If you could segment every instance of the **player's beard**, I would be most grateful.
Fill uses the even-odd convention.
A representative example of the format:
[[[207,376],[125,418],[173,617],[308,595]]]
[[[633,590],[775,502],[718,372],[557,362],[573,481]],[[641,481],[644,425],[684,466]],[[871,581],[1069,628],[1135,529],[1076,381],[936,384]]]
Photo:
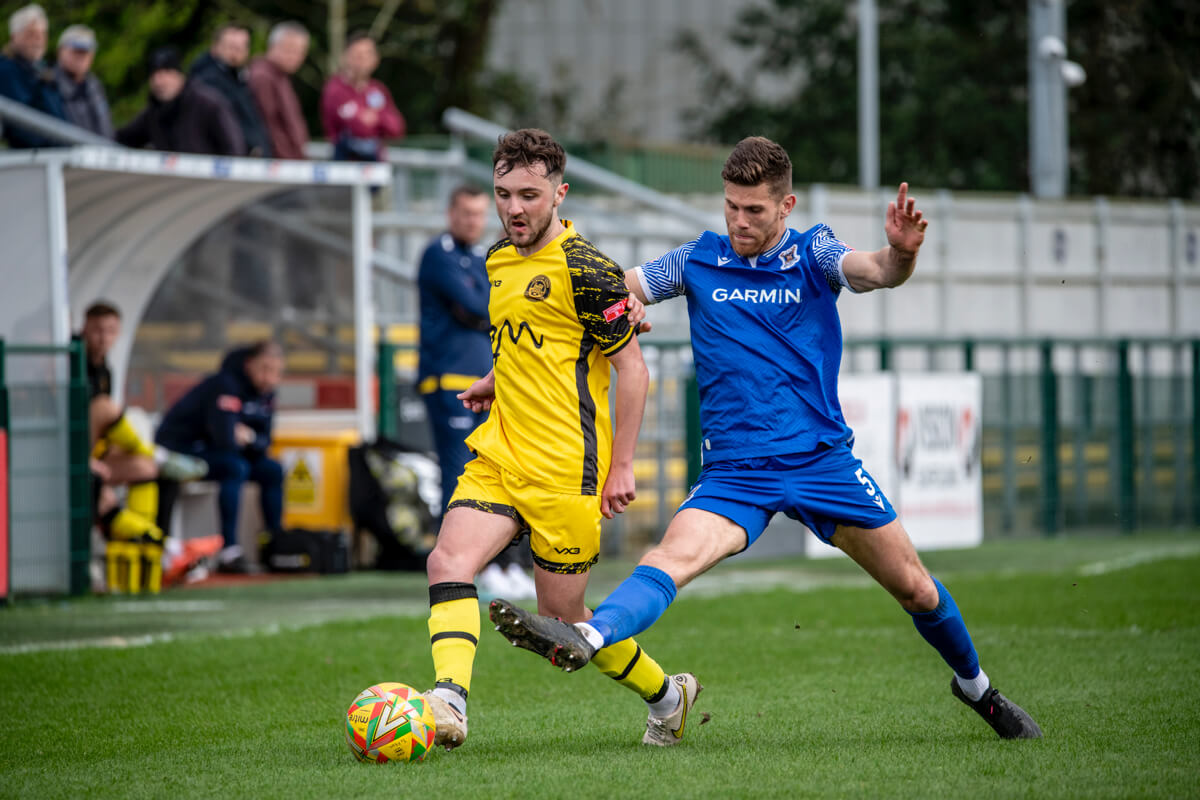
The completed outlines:
[[[525,216],[521,219],[525,224],[524,231],[513,232],[511,217],[505,224],[505,230],[510,240],[515,246],[523,248],[532,246],[541,240],[551,226],[553,219],[553,209],[542,219],[536,219]]]

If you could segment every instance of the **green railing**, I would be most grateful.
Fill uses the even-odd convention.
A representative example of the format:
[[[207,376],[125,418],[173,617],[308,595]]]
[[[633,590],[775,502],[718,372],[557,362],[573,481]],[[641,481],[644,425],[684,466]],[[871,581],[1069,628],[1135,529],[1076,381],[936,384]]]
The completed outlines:
[[[13,479],[36,481],[60,475],[63,465],[57,464],[43,452],[28,461],[13,459],[7,472],[10,522],[9,531],[9,566],[13,568],[12,549],[13,543],[35,541],[43,536],[47,519],[65,520],[68,535],[67,558],[68,591],[75,595],[86,593],[90,589],[89,568],[90,557],[91,499],[89,468],[88,391],[84,347],[77,338],[64,346],[11,344],[0,341],[0,419],[8,433],[9,456],[23,449],[23,438],[54,437],[66,426],[66,496],[58,499],[22,492],[15,494],[11,491]],[[9,365],[14,358],[40,358],[47,359],[50,368],[36,379],[12,380]],[[65,419],[58,416],[62,385],[58,379],[46,376],[60,372],[57,359],[66,358],[65,402],[60,405]],[[26,504],[44,501],[45,508],[28,508]],[[19,589],[21,581],[10,581],[10,586]],[[54,408],[53,414],[46,414],[46,408]]]
[[[1115,528],[1129,533],[1141,527],[1200,526],[1200,339],[1041,339],[894,337],[847,339],[841,373],[880,371],[975,371],[983,379],[983,428],[982,467],[985,526],[988,535],[1055,534],[1063,530]],[[638,453],[653,474],[637,481],[658,508],[624,524],[649,527],[630,541],[637,542],[660,535],[677,502],[699,475],[699,407],[686,342],[655,341],[652,334],[641,342],[654,376]],[[398,377],[391,367],[401,346],[384,344],[380,360],[380,433],[397,433],[399,392],[410,389],[411,377]]]
[[[989,531],[1013,532],[1030,526],[1050,536],[1065,528],[1116,528],[1128,532],[1144,526],[1200,525],[1200,340],[1173,338],[1081,339],[949,339],[895,337],[847,340],[843,370],[960,370],[980,372],[984,381],[984,502]]]

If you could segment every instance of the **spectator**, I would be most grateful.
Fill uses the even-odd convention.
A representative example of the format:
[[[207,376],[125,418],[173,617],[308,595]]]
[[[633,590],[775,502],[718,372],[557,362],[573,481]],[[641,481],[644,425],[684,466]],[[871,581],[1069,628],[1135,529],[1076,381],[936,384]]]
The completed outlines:
[[[232,111],[225,99],[209,88],[187,79],[181,70],[179,53],[174,47],[165,47],[152,52],[148,66],[150,94],[148,106],[134,120],[116,132],[116,141],[132,148],[149,146],[158,150],[226,156],[241,155],[245,152],[244,140]]]
[[[328,80],[322,92],[321,106],[322,120],[326,136],[334,145],[334,160],[384,161],[387,155],[382,140],[402,138],[405,132],[405,122],[386,87],[371,77],[380,62],[375,41],[367,33],[357,33],[349,38],[342,55],[340,72]]]
[[[232,110],[242,133],[245,149],[240,155],[246,155],[268,157],[272,155],[268,136],[243,70],[248,61],[250,49],[250,34],[247,29],[236,25],[224,25],[216,31],[210,51],[197,59],[191,67],[190,77],[216,91],[225,98]]]
[[[0,55],[0,95],[11,99],[36,110],[60,119],[66,119],[55,82],[54,72],[43,62],[48,40],[48,22],[45,12],[39,5],[31,4],[19,9],[9,17],[10,40]],[[37,148],[58,146],[58,142],[7,123],[4,127],[4,135],[11,148]]]
[[[93,30],[83,25],[70,25],[59,37],[55,72],[57,87],[62,100],[66,119],[76,125],[108,139],[114,139],[114,134],[109,107],[104,88],[91,70],[97,46],[97,41]]]
[[[305,146],[309,139],[307,125],[290,78],[301,66],[307,56],[310,38],[307,30],[297,22],[283,22],[274,26],[269,34],[267,54],[254,59],[249,68],[248,82],[268,133],[272,157],[282,159],[305,159]]]
[[[452,192],[447,216],[448,230],[428,243],[419,266],[420,330],[418,389],[425,403],[441,470],[442,516],[468,460],[474,457],[464,440],[486,418],[488,411],[469,411],[456,396],[492,370],[492,352],[488,306],[490,284],[485,264],[485,251],[478,245],[484,231],[489,207],[488,194],[475,186],[460,186]],[[477,580],[483,592],[496,597],[535,597],[533,582],[515,559],[511,547],[501,551],[480,573]]]
[[[167,411],[157,432],[156,441],[164,447],[197,456],[209,464],[208,478],[219,483],[218,506],[224,546],[219,554],[218,571],[229,573],[249,573],[257,570],[245,557],[239,543],[237,526],[242,486],[248,480],[259,483],[260,503],[265,528],[272,535],[278,535],[282,527],[282,467],[267,456],[274,413],[275,393],[282,377],[284,364],[282,350],[277,343],[268,340],[228,353],[217,373],[206,378],[190,390]]]

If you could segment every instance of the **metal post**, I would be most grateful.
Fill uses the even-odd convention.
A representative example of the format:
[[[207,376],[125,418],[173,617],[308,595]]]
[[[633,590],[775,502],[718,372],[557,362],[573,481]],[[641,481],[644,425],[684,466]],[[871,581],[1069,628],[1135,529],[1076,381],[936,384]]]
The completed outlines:
[[[372,213],[369,187],[364,184],[351,186],[352,196],[352,217],[353,287],[355,322],[355,394],[356,420],[358,431],[365,441],[374,437],[374,417],[372,413],[372,401],[371,382],[373,357],[370,335],[374,327],[374,313],[371,288],[372,273],[371,268],[372,241],[371,237]]]
[[[1193,523],[1200,528],[1200,339],[1193,339],[1192,344],[1191,374],[1192,404],[1192,471],[1193,487],[1192,491],[1193,517]]]
[[[1016,495],[1014,413],[1011,347],[1009,342],[1002,343],[1002,369],[1001,378],[1002,406],[1003,492],[1002,530],[1010,534],[1015,526],[1015,516],[1017,500]]]
[[[964,371],[971,372],[975,370],[975,343],[971,338],[967,338],[962,341],[963,352]]]
[[[1042,524],[1044,535],[1051,536],[1059,530],[1060,495],[1059,478],[1058,414],[1057,379],[1053,365],[1054,346],[1052,340],[1044,340],[1040,347],[1041,356],[1042,466]]]
[[[70,561],[69,566],[69,590],[72,595],[86,594],[90,588],[89,566],[91,557],[91,492],[88,462],[90,447],[88,406],[89,402],[85,349],[81,340],[77,336],[71,340],[68,350],[69,363],[68,408],[68,482]]]
[[[1064,45],[1065,9],[1062,0],[1029,0],[1028,8],[1029,26],[1028,57],[1029,105],[1030,175],[1031,190],[1037,197],[1060,198],[1065,194],[1067,170],[1066,86],[1061,73],[1062,61],[1066,54]]]
[[[879,341],[879,367],[880,371],[887,371],[891,369],[891,363],[892,343],[890,339],[884,338]]]
[[[878,18],[875,0],[859,0],[858,41],[858,126],[859,148],[859,182],[861,189],[872,190],[879,186],[879,100],[878,77]]]
[[[0,548],[3,548],[0,557],[2,561],[0,576],[0,605],[8,604],[11,588],[11,565],[12,561],[11,544],[11,480],[8,433],[10,425],[5,364],[5,341],[0,337]]]
[[[1133,383],[1129,361],[1129,340],[1123,339],[1118,342],[1117,395],[1118,517],[1122,532],[1132,532],[1136,524],[1136,511],[1134,453],[1134,410]]]
[[[380,437],[397,438],[397,421],[395,363],[396,346],[384,339],[381,333],[377,349],[378,354],[377,367],[378,399],[377,432]]]

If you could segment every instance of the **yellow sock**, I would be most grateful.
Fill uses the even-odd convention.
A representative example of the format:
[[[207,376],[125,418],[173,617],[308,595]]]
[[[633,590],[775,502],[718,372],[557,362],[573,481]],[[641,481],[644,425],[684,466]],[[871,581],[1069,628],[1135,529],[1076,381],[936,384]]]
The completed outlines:
[[[154,451],[153,446],[142,439],[123,413],[104,433],[104,438],[118,446],[127,453],[140,455],[153,456]]]
[[[128,509],[122,509],[115,514],[108,525],[113,539],[118,540],[139,540],[145,538],[159,542],[162,538],[162,532],[153,522],[142,515]]]
[[[157,482],[141,482],[129,486],[126,504],[127,509],[151,521],[157,520],[159,494]]]
[[[595,653],[591,662],[606,675],[634,691],[645,700],[650,700],[662,692],[666,678],[665,672],[655,660],[641,650],[639,646],[631,637],[603,648]]]
[[[428,624],[435,672],[436,688],[458,688],[464,699],[469,691],[474,659],[480,632],[481,622],[476,589],[473,584],[448,582],[436,584],[430,587],[431,612]]]

